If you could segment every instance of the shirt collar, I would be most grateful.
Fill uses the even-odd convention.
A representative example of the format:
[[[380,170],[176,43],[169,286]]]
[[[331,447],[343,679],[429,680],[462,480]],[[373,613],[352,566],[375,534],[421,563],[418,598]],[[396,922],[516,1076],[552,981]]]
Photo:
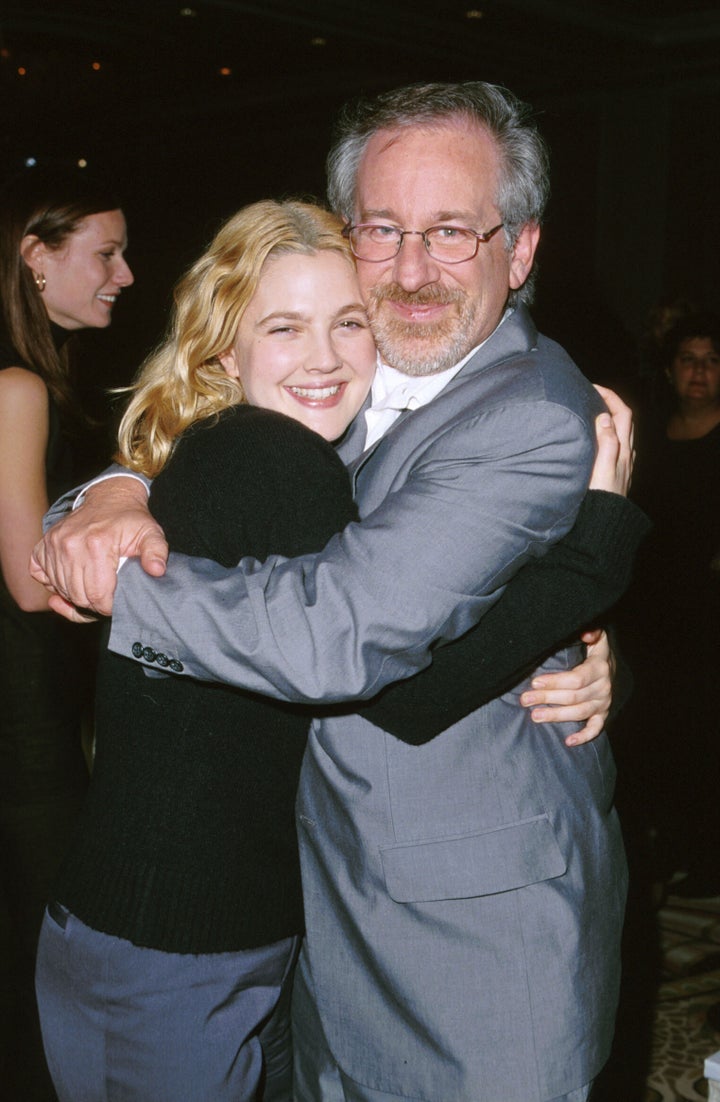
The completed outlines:
[[[493,334],[488,338],[473,348],[461,361],[449,368],[435,374],[422,376],[412,376],[395,369],[378,357],[378,364],[371,391],[371,406],[372,410],[395,409],[399,410],[420,408],[436,397],[450,381],[469,361]],[[508,307],[494,333],[513,311]]]

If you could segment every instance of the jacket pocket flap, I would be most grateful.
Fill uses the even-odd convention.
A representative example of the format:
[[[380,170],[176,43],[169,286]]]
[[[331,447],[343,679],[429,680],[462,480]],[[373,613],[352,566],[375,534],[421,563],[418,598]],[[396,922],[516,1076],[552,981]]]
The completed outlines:
[[[397,902],[418,902],[488,895],[515,889],[562,875],[567,866],[548,817],[544,815],[478,833],[455,838],[408,843],[382,848],[381,853],[386,884],[390,896]]]

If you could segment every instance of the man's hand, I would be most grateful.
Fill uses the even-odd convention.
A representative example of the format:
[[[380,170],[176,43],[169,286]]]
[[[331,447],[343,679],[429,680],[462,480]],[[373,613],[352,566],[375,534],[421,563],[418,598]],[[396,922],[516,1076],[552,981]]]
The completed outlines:
[[[523,706],[532,708],[531,717],[536,722],[587,721],[585,727],[564,739],[567,746],[576,746],[590,741],[599,735],[604,728],[612,701],[612,682],[615,666],[614,659],[606,633],[599,630],[584,632],[581,638],[587,645],[587,656],[584,662],[572,670],[543,674],[533,679],[532,688],[521,695],[520,701]]]
[[[111,614],[118,567],[121,557],[140,557],[143,568],[149,575],[160,576],[165,572],[168,550],[162,530],[149,513],[145,486],[135,478],[116,476],[92,486],[87,492],[84,501],[76,510],[50,529],[34,550],[31,561],[31,575],[51,591],[50,607],[68,619],[82,622],[92,618],[88,613],[107,615]]]
[[[588,489],[604,490],[626,496],[629,488],[635,456],[634,443],[634,429],[631,410],[613,391],[597,385],[595,388],[606,403],[609,413],[600,414],[596,419],[596,430],[598,450]]]

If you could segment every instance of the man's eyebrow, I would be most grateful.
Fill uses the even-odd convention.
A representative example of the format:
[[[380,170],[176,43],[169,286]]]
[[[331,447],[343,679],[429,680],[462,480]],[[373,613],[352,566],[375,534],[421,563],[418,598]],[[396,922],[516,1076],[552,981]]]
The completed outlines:
[[[391,221],[399,221],[393,212],[387,209],[362,208],[362,220],[375,218]]]
[[[433,225],[445,222],[461,222],[466,225],[479,221],[480,217],[476,211],[464,210],[449,210],[443,209],[435,212],[429,225]],[[362,220],[380,219],[397,223],[401,221],[394,212],[388,209],[363,208],[362,213]]]
[[[480,217],[476,211],[462,210],[442,210],[436,213],[435,218],[436,222],[462,222],[466,224],[476,222]]]

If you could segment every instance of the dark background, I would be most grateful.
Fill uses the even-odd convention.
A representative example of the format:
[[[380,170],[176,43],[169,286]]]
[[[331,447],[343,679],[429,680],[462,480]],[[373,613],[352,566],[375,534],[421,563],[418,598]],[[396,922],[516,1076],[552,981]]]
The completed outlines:
[[[706,308],[718,306],[720,57],[720,8],[709,0],[493,0],[476,8],[456,0],[271,0],[261,3],[211,0],[6,0],[0,7],[0,179],[12,175],[32,156],[40,163],[74,164],[81,158],[117,179],[125,198],[136,283],[119,304],[112,330],[84,335],[90,372],[97,385],[126,381],[164,329],[171,285],[228,214],[260,196],[323,195],[325,158],[334,114],[346,99],[413,81],[482,79],[505,84],[533,105],[553,155],[553,195],[539,255],[541,274],[534,313],[542,329],[566,344],[588,376],[632,392],[637,350],[651,305],[681,295]]]

